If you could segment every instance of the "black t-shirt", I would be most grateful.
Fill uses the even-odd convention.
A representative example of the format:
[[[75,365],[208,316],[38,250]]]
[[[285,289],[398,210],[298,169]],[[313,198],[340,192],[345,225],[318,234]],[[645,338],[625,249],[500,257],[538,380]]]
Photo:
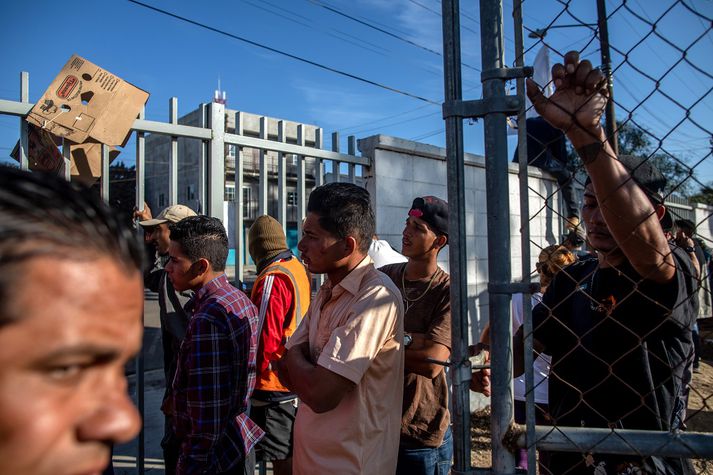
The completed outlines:
[[[542,303],[533,310],[534,337],[545,347],[544,352],[553,356],[549,381],[549,407],[554,425],[561,426],[654,430],[667,431],[680,428],[685,409],[683,395],[693,350],[691,330],[695,321],[692,294],[695,285],[690,261],[681,250],[674,250],[677,272],[671,282],[662,285],[641,278],[628,262],[618,268],[600,268],[596,259],[583,260],[568,267],[557,275],[545,294]],[[603,467],[608,474],[629,473],[627,467],[639,467],[646,473],[684,474],[693,472],[690,461],[670,458],[568,453],[547,453],[548,465],[552,473],[601,473]]]

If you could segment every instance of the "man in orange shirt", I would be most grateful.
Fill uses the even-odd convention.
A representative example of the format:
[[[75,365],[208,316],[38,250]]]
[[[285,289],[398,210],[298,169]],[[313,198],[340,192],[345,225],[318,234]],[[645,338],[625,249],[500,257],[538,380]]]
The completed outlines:
[[[272,461],[274,475],[286,475],[291,473],[292,440],[293,427],[297,409],[297,396],[281,383],[277,375],[274,365],[284,354],[286,344],[309,307],[310,299],[310,284],[304,266],[296,256],[288,249],[284,232],[280,223],[270,216],[264,215],[257,218],[249,231],[249,252],[257,267],[257,276],[250,298],[259,310],[257,369],[257,379],[251,402],[251,418],[267,433],[256,447],[256,460]]]

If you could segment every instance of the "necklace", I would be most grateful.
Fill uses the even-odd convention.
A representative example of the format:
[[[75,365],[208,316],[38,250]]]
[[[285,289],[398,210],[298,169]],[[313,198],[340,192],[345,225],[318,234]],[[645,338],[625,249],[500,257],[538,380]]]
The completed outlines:
[[[414,298],[408,298],[407,291],[405,282],[405,276],[406,266],[404,266],[401,278],[402,290],[402,294],[405,308],[403,313],[406,313],[413,304],[423,298],[429,291],[431,287],[438,269],[430,276],[427,287],[420,295]]]

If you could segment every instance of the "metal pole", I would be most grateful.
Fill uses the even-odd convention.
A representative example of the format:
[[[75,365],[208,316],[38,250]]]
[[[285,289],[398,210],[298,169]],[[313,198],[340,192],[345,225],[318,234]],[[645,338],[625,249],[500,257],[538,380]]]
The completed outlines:
[[[29,125],[24,117],[20,117],[20,138],[19,155],[18,157],[21,170],[29,170],[29,161],[28,157],[29,145],[28,134],[29,136]],[[20,93],[20,101],[24,103],[29,103],[29,72],[21,72]]]
[[[244,200],[243,191],[244,182],[243,165],[244,161],[243,152],[243,147],[237,146],[237,150],[234,169],[235,202],[234,213],[234,223],[235,263],[235,272],[236,280],[243,281],[244,275],[244,264],[245,260],[244,253],[244,211],[247,204]],[[243,134],[243,115],[239,110],[235,116],[235,132],[238,136]]]
[[[178,200],[178,138],[174,136],[171,139],[171,144],[169,162],[169,171],[168,202],[169,206],[177,204]],[[172,124],[178,124],[178,101],[176,97],[172,97],[169,101],[169,122]]]
[[[531,266],[530,241],[529,198],[526,111],[522,108],[518,115],[518,167],[520,202],[520,208],[522,283],[529,283]],[[532,317],[532,308],[530,294],[524,294],[522,299],[523,305],[523,329],[525,337],[525,347],[524,351],[525,361],[526,404],[526,420],[528,459],[528,473],[536,474],[535,426],[536,420],[534,391]],[[513,10],[515,45],[515,67],[524,67],[523,23],[522,18],[522,0],[513,0]],[[519,77],[516,81],[517,95],[524,98],[525,94],[525,77]]]
[[[136,207],[140,210],[144,209],[145,196],[144,195],[145,173],[145,134],[142,132],[137,132],[136,137],[136,158],[135,165],[136,187]],[[141,416],[142,420],[145,420],[144,395],[144,348],[143,346],[135,358],[136,392],[137,408]],[[137,444],[137,471],[139,475],[143,475],[145,471],[145,428],[143,424],[140,432],[139,432]],[[143,107],[139,115],[139,119],[144,119],[145,109]],[[142,321],[145,318],[142,312]]]
[[[264,149],[260,149],[259,152],[258,202],[258,215],[264,215],[268,214],[268,174],[267,151]],[[267,117],[261,117],[259,122],[260,126],[260,138],[267,141],[268,135],[268,126]]]
[[[278,168],[278,210],[277,215],[285,236],[287,233],[287,196],[288,192],[286,174],[286,155],[282,152],[277,152]],[[286,142],[286,126],[284,121],[280,120],[278,123],[278,142]]]
[[[449,214],[449,266],[451,281],[450,289],[451,309],[451,360],[454,364],[452,376],[453,388],[452,392],[454,457],[453,472],[465,472],[470,469],[470,400],[469,387],[471,372],[468,362],[467,280],[467,256],[465,219],[463,126],[461,117],[447,117],[446,121],[447,187]],[[442,0],[444,76],[444,98],[446,102],[462,100],[462,95],[460,47],[459,0]]]
[[[108,202],[110,197],[109,195],[110,191],[110,179],[109,148],[106,144],[101,144],[101,174],[100,181],[101,195],[102,199]]]
[[[223,220],[223,208],[225,184],[225,145],[224,141],[225,129],[225,108],[223,104],[212,102],[209,107],[210,126],[212,130],[212,136],[210,144],[207,170],[208,172],[208,206],[206,207],[205,214]]]
[[[515,457],[503,444],[503,438],[512,422],[513,414],[512,373],[512,331],[510,317],[510,294],[501,290],[510,284],[511,276],[509,223],[508,158],[507,153],[506,114],[499,112],[488,112],[484,117],[484,131],[488,241],[489,313],[491,336],[491,377],[492,381],[491,404],[491,419],[493,472],[498,473],[513,473],[515,468]],[[484,73],[504,67],[502,0],[480,0],[482,68]],[[503,79],[486,77],[483,83],[483,101],[500,100],[506,96]]]
[[[597,0],[598,29],[599,33],[602,67],[607,79],[607,86],[609,97],[605,110],[605,128],[608,139],[616,155],[618,155],[618,137],[616,124],[613,85],[612,68],[609,44],[608,29],[608,22],[607,18],[605,0]]]

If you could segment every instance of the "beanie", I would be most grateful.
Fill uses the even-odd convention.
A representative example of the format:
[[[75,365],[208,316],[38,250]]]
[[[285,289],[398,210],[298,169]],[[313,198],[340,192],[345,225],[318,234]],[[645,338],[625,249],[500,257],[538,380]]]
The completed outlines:
[[[264,215],[257,218],[249,230],[248,236],[249,246],[249,252],[256,265],[260,266],[260,263],[275,257],[280,253],[288,250],[285,235],[282,227],[278,221],[268,215]]]

